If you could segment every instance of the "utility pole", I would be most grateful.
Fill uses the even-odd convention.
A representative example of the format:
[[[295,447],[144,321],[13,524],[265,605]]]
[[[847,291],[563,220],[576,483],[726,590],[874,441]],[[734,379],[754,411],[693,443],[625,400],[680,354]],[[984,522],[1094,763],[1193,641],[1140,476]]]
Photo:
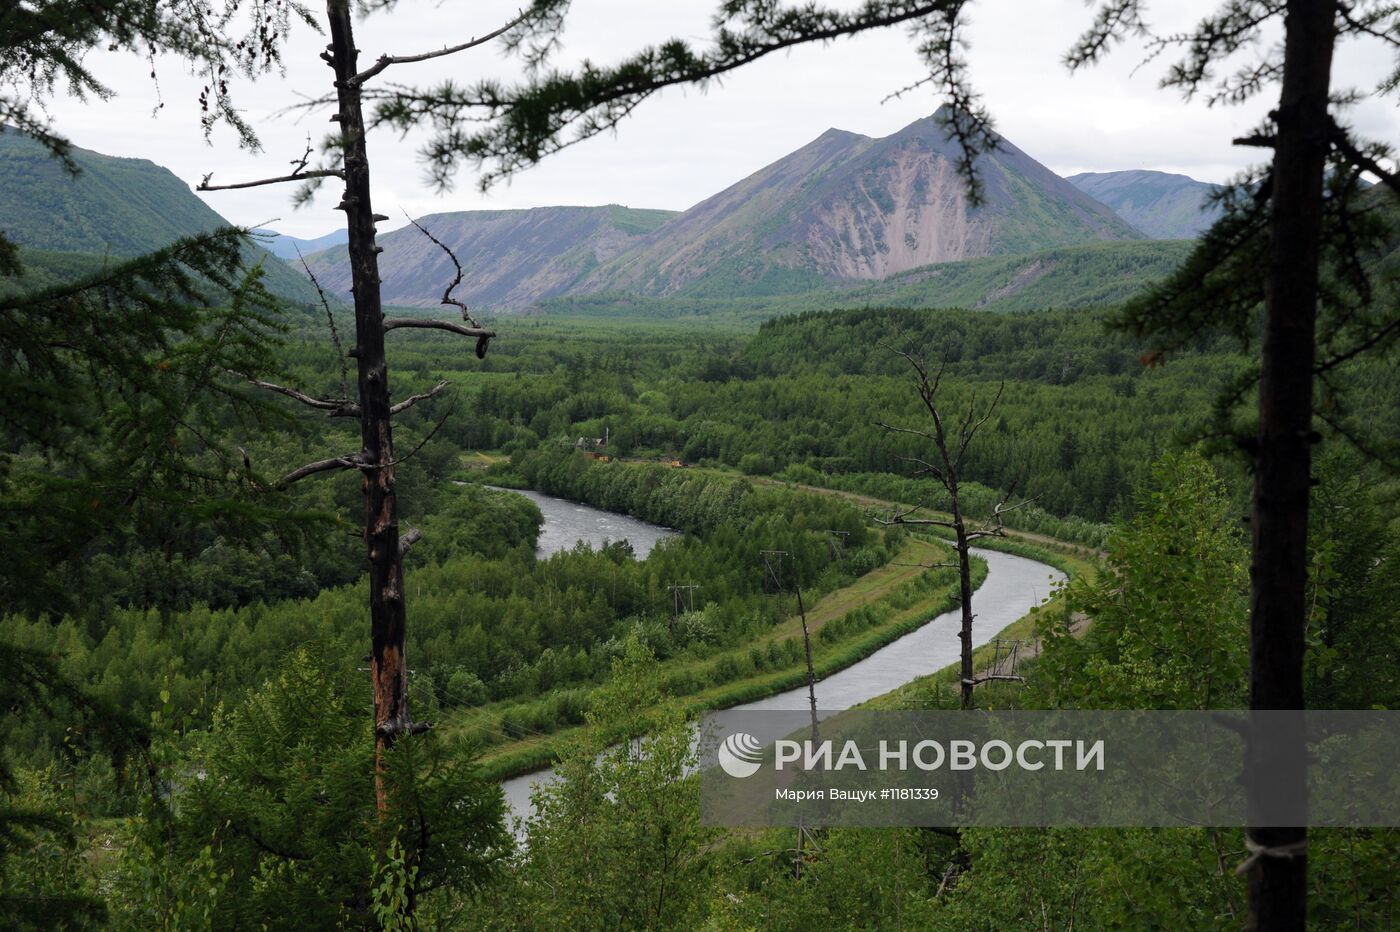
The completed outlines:
[[[681,613],[681,607],[684,602],[686,612],[693,612],[693,591],[701,587],[697,584],[673,584],[667,587],[672,595],[672,625],[677,622]]]
[[[776,589],[780,592],[782,591],[781,576],[780,578],[782,560],[788,555],[786,551],[774,550],[761,550],[760,554],[764,561],[765,573],[772,581]]]
[[[845,555],[845,545],[850,532],[829,529],[822,532],[828,536],[828,540],[832,550],[833,558],[837,560],[843,559]]]

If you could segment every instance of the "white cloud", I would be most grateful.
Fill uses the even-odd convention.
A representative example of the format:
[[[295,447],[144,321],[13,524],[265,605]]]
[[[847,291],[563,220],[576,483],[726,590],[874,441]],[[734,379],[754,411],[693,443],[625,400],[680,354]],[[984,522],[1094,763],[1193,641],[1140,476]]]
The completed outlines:
[[[673,89],[642,105],[615,135],[584,142],[482,196],[470,171],[463,171],[455,191],[440,195],[427,185],[415,152],[421,137],[381,132],[370,140],[377,210],[392,217],[448,210],[610,203],[683,209],[806,143],[831,126],[881,137],[932,111],[939,102],[925,89],[881,105],[882,97],[922,76],[911,38],[897,30],[776,55],[736,72],[706,92]],[[1270,105],[1262,100],[1241,108],[1211,108],[1157,87],[1162,61],[1133,72],[1142,50],[1121,48],[1101,67],[1070,77],[1060,58],[1092,13],[1080,0],[982,0],[972,6],[970,71],[1004,135],[1059,173],[1153,167],[1221,182],[1260,156],[1229,144],[1256,124]],[[153,119],[156,96],[145,62],[95,53],[90,60],[119,94],[110,102],[60,101],[54,108],[59,128],[80,145],[110,154],[152,159],[193,183],[211,169],[218,180],[246,179],[276,172],[329,126],[321,113],[298,120],[273,115],[298,95],[327,93],[329,69],[316,57],[325,40],[303,27],[287,52],[287,74],[237,86],[237,98],[259,131],[266,149],[260,156],[239,150],[225,129],[206,147],[198,128],[199,81],[168,61],[160,64],[160,93],[167,106]],[[714,0],[575,0],[561,63],[615,60],[643,44],[676,35],[697,40],[706,34]],[[490,29],[517,9],[517,0],[446,3],[429,0],[401,0],[397,8],[357,27],[363,60],[437,47]],[[204,194],[209,204],[232,221],[252,224],[278,218],[273,227],[306,237],[324,233],[341,223],[329,185],[311,206],[293,211],[286,187]],[[515,67],[492,46],[429,64],[397,68],[399,80],[510,78]],[[1355,43],[1338,56],[1337,84],[1372,83],[1387,65],[1382,49]],[[1400,122],[1390,102],[1373,102],[1356,109],[1350,120],[1373,138],[1395,139]],[[1215,7],[1215,0],[1190,0],[1160,12],[1162,29],[1183,29]]]

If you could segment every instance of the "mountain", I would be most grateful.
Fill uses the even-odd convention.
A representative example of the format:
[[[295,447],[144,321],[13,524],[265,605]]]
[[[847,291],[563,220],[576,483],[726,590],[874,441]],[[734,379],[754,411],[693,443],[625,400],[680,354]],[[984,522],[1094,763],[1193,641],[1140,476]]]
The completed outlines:
[[[1220,186],[1198,181],[1184,175],[1148,170],[1127,170],[1102,173],[1084,173],[1067,177],[1068,181],[1087,194],[1109,207],[1130,224],[1154,239],[1193,239],[1209,227],[1219,217],[1219,210],[1207,200]]]
[[[854,290],[840,299],[841,306],[950,307],[1004,311],[1111,306],[1123,302],[1147,286],[1168,277],[1189,254],[1190,244],[1181,242],[1139,241],[1087,243],[1024,255],[991,257],[937,265],[904,273]]]
[[[680,214],[613,207],[446,213],[424,218],[428,229],[454,249],[466,268],[462,294],[486,311],[521,311],[552,298],[609,295],[721,299],[803,293],[881,279],[935,263],[1031,252],[1097,241],[1141,240],[1141,232],[1004,139],[997,150],[978,158],[986,199],[976,210],[968,205],[955,165],[956,151],[943,137],[940,113],[879,139],[835,129]],[[452,272],[448,258],[412,227],[385,234],[380,265],[386,303],[435,306]],[[350,285],[343,249],[320,253],[311,266],[321,282],[342,295]]]
[[[281,259],[296,263],[298,259],[298,252],[304,257],[332,247],[345,244],[348,238],[348,232],[344,229],[339,229],[319,237],[308,239],[295,237],[264,228],[254,229],[260,243],[267,251]]]
[[[807,310],[869,307],[960,308],[1005,312],[1058,308],[1104,307],[1118,304],[1173,272],[1190,252],[1190,241],[1122,241],[1089,243],[1012,256],[996,256],[930,265],[872,282],[831,285],[807,293],[715,298],[684,296],[644,298],[622,293],[554,297],[541,302],[541,312],[621,318],[636,317],[756,321]]]
[[[635,209],[610,205],[598,207],[547,207],[524,210],[475,211],[434,214],[418,219],[425,229],[450,246],[464,267],[464,280],[453,296],[488,311],[524,309],[540,300],[575,288],[594,270],[676,215],[672,211]],[[392,305],[437,306],[443,290],[455,274],[449,257],[412,225],[380,235],[376,241],[385,249],[380,258],[383,302]],[[335,247],[308,258],[309,266],[328,293],[347,295],[351,282],[345,248]]]
[[[43,264],[51,267],[56,254],[135,256],[161,247],[182,236],[230,224],[201,200],[171,171],[147,160],[112,157],[75,146],[70,153],[81,171],[75,178],[34,139],[8,128],[0,132],[0,230]],[[257,246],[250,246],[252,259],[264,258],[268,288],[296,302],[314,302],[318,298],[305,277]]]
[[[1125,240],[1142,238],[1130,225],[1003,138],[998,149],[976,160],[985,188],[985,205],[971,209],[955,168],[956,148],[944,138],[940,112],[879,140],[835,129],[690,209],[645,238],[636,248],[601,268],[584,283],[583,290],[715,296],[803,291],[827,282],[876,279],[935,263],[1030,251],[1097,240]]]

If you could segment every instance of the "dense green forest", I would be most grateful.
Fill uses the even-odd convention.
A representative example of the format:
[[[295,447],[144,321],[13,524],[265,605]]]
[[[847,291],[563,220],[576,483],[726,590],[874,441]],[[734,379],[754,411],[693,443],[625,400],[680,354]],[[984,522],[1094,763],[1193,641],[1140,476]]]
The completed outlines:
[[[1400,828],[1308,810],[1308,779],[1333,761],[1298,728],[1277,741],[1243,727],[1245,826],[835,828],[815,818],[780,828],[721,829],[703,816],[696,717],[703,712],[805,691],[816,734],[820,692],[872,710],[947,710],[961,724],[992,710],[1259,710],[1307,725],[1303,711],[1400,707],[1400,192],[1382,106],[1400,90],[1400,5],[1218,0],[1193,13],[1194,27],[1167,22],[1142,0],[1100,0],[1055,60],[1078,74],[1126,46],[1166,89],[1207,105],[1267,104],[1227,124],[1161,108],[1114,78],[1110,94],[999,84],[985,100],[969,52],[968,3],[721,1],[707,24],[634,48],[627,21],[585,59],[564,55],[568,0],[530,0],[504,21],[457,23],[446,7],[418,20],[431,52],[391,56],[375,42],[415,23],[393,2],[27,0],[0,11],[0,925],[17,929],[1390,929],[1400,927]],[[897,72],[840,39],[898,29],[918,62],[909,94],[941,101],[901,131],[880,139],[835,129],[673,218],[620,206],[578,246],[542,213],[519,212],[500,292],[525,313],[492,319],[473,295],[470,258],[419,226],[423,273],[401,297],[433,309],[384,308],[392,235],[376,239],[398,203],[425,197],[383,158],[384,129],[418,145],[440,196],[469,168],[483,192],[676,90],[713,88],[762,58],[764,131],[802,110],[802,45],[833,58],[843,97]],[[179,86],[207,144],[238,143],[195,190],[248,192],[286,182],[307,205],[324,182],[339,210],[350,262],[332,288],[352,309],[226,223],[171,171],[72,146],[67,96],[108,129],[124,63],[149,76],[151,117]],[[1191,243],[1155,241],[1001,136],[993,114],[1013,86],[1021,122],[1061,132],[1063,162],[1204,165],[1226,141],[1231,184],[1212,187],[1212,223]],[[545,516],[590,506],[666,526],[640,553],[626,539],[543,548]],[[1027,14],[992,12],[991,27],[1016,60],[1034,68]],[[290,138],[263,126],[271,101],[335,129]],[[612,163],[672,170],[707,150]],[[571,297],[550,255],[590,273]],[[1191,776],[1228,775],[1232,754],[1202,760]],[[489,42],[505,59],[482,70],[466,57]],[[1157,774],[1131,774],[1132,790],[1155,795]],[[1312,817],[1270,821],[1269,801]]]
[[[796,927],[871,910],[876,926],[1018,924],[1050,908],[1103,928],[1171,914],[1183,925],[1228,925],[1241,895],[1216,869],[1242,847],[1238,832],[966,831],[966,863],[952,897],[937,894],[951,839],[910,830],[831,830],[804,881],[794,881],[772,833],[722,839],[699,824],[694,781],[677,779],[689,751],[676,737],[685,713],[798,685],[804,672],[791,592],[773,588],[758,551],[787,549],[809,606],[857,581],[892,573],[878,597],[827,620],[815,642],[819,670],[838,669],[952,602],[952,570],[900,570],[900,561],[935,562],[940,545],[870,523],[871,508],[805,488],[835,489],[890,503],[947,504],[899,458],[918,452],[875,420],[918,420],[917,399],[891,347],[919,347],[946,364],[945,389],[954,409],[1005,384],[1001,405],[966,464],[967,508],[977,518],[1013,485],[1036,504],[1011,516],[1012,526],[1108,551],[1097,579],[1082,574],[1037,626],[1047,645],[1022,687],[992,687],[982,702],[1030,708],[1228,707],[1240,703],[1244,679],[1242,471],[1231,459],[1178,454],[1209,426],[1212,400],[1244,361],[1207,341],[1150,366],[1094,312],[990,313],[893,309],[804,314],[734,331],[572,319],[507,323],[487,359],[464,366],[450,343],[431,335],[405,339],[396,356],[404,394],[451,377],[454,395],[429,399],[403,429],[413,455],[400,474],[406,519],[424,535],[409,559],[411,690],[420,715],[440,724],[428,738],[403,744],[393,766],[437,832],[461,837],[460,857],[444,862],[398,828],[398,861],[383,862],[364,833],[373,800],[354,789],[368,759],[359,707],[364,605],[352,526],[359,480],[345,473],[276,494],[297,529],[226,537],[199,523],[128,523],[94,538],[62,577],[71,597],[62,611],[22,610],[3,619],[4,638],[23,656],[42,658],[98,708],[124,710],[148,737],[140,766],[173,776],[200,760],[209,772],[172,813],[130,789],[141,768],[99,752],[72,700],[54,694],[50,714],[5,721],[11,799],[61,814],[80,845],[37,825],[4,857],[7,889],[26,883],[46,857],[64,865],[44,875],[55,892],[104,898],[107,920],[132,927],[206,913],[219,928],[254,920],[280,926],[332,915],[363,925],[409,867],[432,881],[419,915],[473,927],[533,924]],[[1320,474],[1309,689],[1318,706],[1363,708],[1400,703],[1400,627],[1392,565],[1400,542],[1378,467],[1334,438]],[[538,489],[679,529],[642,562],[623,543],[535,558],[540,513],[526,500],[482,482]],[[1394,907],[1382,868],[1397,843],[1389,833],[1336,832],[1318,843],[1317,908],[1382,926]],[[259,472],[271,475],[352,441],[346,425],[278,404],[251,421],[224,423]],[[545,792],[522,847],[514,849],[484,774],[507,773],[562,756],[566,781]],[[277,345],[271,369],[307,392],[333,389],[339,378],[328,338],[304,324]],[[1359,416],[1394,419],[1397,387],[1384,369],[1358,369]],[[1131,871],[1160,871],[1200,890],[1188,900],[1119,897]],[[642,722],[656,753],[643,762],[598,753]],[[669,583],[704,578],[696,610],[672,618]],[[937,677],[901,692],[935,708],[953,700]],[[433,799],[475,800],[456,823],[430,819]],[[611,463],[583,456],[575,441],[606,435]],[[1343,857],[1378,865],[1332,884]],[[654,897],[657,913],[643,923],[629,912],[636,897]],[[310,850],[286,825],[324,824]],[[22,446],[7,454],[12,472],[39,465]],[[1197,654],[1155,651],[1163,639],[1198,645]],[[1069,633],[1074,612],[1095,619],[1087,637]],[[830,529],[848,533],[843,559],[832,559]],[[542,876],[579,896],[543,896]],[[643,859],[665,856],[667,870],[638,870]],[[498,450],[487,472],[464,466]],[[120,856],[83,859],[86,844]]]

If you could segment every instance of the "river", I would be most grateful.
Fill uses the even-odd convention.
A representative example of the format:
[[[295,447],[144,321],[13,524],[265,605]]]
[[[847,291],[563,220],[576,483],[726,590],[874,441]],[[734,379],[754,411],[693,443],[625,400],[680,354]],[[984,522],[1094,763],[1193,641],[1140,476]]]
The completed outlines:
[[[955,662],[959,656],[958,626],[961,612],[956,609],[940,615],[860,661],[817,682],[817,699],[822,710],[840,710],[859,704]],[[975,547],[973,552],[987,561],[988,574],[974,596],[973,646],[984,644],[1039,603],[1065,575],[1057,569],[1030,559]],[[629,539],[639,559],[644,558],[658,541],[676,532],[627,517],[530,491],[520,491],[539,506],[545,518],[538,551],[541,557],[574,546],[579,539],[598,547],[606,540]],[[504,780],[503,787],[512,815],[521,819],[528,815],[531,786],[554,775],[551,768]],[[804,686],[735,707],[744,710],[808,710],[807,690]]]
[[[538,505],[545,519],[537,543],[536,555],[541,559],[572,548],[582,540],[598,550],[608,541],[628,540],[638,560],[645,559],[660,540],[677,535],[676,531],[650,524],[633,518],[532,491],[507,489],[526,497]]]

